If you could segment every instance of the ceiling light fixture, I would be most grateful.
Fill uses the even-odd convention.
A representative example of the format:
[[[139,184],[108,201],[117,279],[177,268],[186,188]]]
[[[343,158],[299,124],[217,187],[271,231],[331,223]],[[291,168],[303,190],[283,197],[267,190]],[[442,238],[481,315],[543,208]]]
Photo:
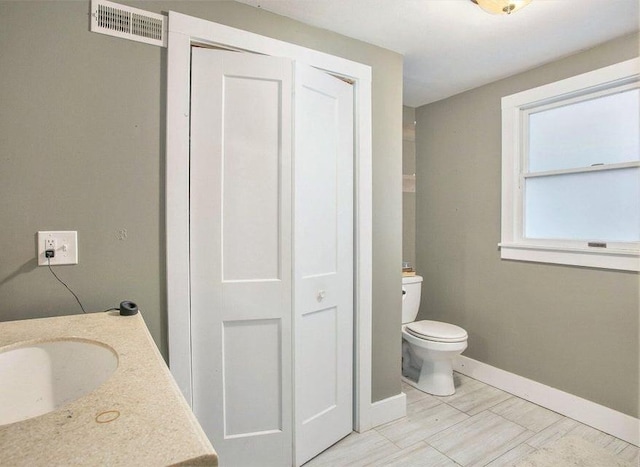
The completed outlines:
[[[470,0],[474,3],[481,7],[485,11],[492,14],[501,15],[509,15],[523,8],[531,2],[531,0]]]

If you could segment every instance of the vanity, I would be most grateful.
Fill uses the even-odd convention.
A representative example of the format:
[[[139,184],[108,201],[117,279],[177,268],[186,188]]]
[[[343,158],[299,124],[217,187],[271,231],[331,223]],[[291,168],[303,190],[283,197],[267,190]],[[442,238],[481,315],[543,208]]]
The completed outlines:
[[[14,384],[13,388],[0,388],[0,454],[0,465],[22,466],[83,465],[181,465],[214,466],[218,464],[217,455],[182,395],[148,331],[140,312],[132,316],[120,316],[118,311],[6,322],[0,322],[0,386]],[[39,393],[33,393],[41,386],[47,386]]]

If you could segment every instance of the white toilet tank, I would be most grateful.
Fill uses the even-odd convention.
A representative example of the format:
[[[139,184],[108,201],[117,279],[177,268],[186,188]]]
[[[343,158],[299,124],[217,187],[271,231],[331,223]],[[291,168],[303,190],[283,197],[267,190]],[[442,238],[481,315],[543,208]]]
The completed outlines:
[[[402,324],[409,323],[415,321],[419,310],[421,295],[421,288],[423,277],[415,275],[417,276],[403,277],[402,280],[402,288],[403,292],[402,299]]]

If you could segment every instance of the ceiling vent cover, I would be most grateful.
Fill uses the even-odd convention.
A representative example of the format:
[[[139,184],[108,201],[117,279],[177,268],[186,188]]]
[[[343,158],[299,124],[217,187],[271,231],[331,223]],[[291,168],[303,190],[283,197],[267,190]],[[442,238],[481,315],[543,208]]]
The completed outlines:
[[[91,31],[104,34],[159,46],[166,47],[166,37],[167,33],[166,22],[166,16],[103,0],[91,0]]]

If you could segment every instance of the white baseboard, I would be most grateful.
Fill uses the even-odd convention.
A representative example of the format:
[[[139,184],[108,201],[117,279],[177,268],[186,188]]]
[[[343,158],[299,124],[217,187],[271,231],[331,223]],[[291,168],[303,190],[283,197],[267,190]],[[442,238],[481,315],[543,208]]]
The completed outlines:
[[[453,369],[458,372],[566,416],[640,447],[640,420],[628,415],[574,395],[500,369],[464,356],[454,359]]]
[[[400,394],[375,402],[371,404],[370,419],[371,424],[370,428],[372,428],[406,416],[406,395],[401,392]]]

